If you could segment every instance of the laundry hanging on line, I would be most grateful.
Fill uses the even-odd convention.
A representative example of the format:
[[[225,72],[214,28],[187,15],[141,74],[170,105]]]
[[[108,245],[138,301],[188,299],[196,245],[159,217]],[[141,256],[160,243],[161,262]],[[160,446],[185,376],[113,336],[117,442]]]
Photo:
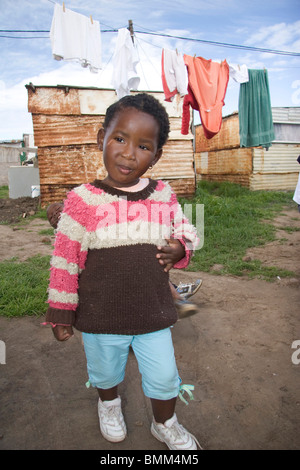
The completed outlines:
[[[161,62],[162,68],[162,83],[166,101],[173,101],[174,97],[178,94],[182,97],[188,94],[187,88],[188,86],[188,78],[186,66],[184,62],[183,56],[180,52],[167,49],[163,49],[162,52]]]
[[[254,147],[261,146],[267,149],[272,145],[272,142],[275,138],[272,114],[270,94],[269,90],[268,73],[265,69],[261,70],[249,69],[249,81],[240,85],[239,102],[238,106],[239,110],[239,123],[240,147]]]
[[[241,65],[229,64],[229,75],[232,79],[241,84],[241,83],[245,83],[249,81],[248,67],[245,64]]]
[[[137,72],[136,67],[139,61],[135,45],[133,43],[129,30],[126,28],[120,28],[118,32],[117,42],[113,58],[113,71],[112,84],[117,94],[118,99],[119,99],[126,95],[130,94],[130,90],[137,90],[140,82],[140,78]]]
[[[53,57],[57,60],[73,61],[78,62],[84,67],[89,67],[90,71],[96,73],[102,68],[101,61],[101,41],[100,26],[99,22],[61,6],[56,3],[54,7],[54,12],[50,32],[50,37]]]
[[[222,124],[222,109],[224,105],[224,101],[229,79],[229,68],[228,64],[225,60],[220,63],[205,59],[201,57],[193,57],[188,55],[184,55],[184,59],[188,72],[188,93],[184,99],[181,134],[188,134],[188,129],[190,117],[190,106],[194,109],[199,111],[201,121],[206,138],[210,139],[219,132]]]
[[[165,97],[165,101],[172,101],[175,95],[179,95],[184,98],[182,108],[182,125],[181,130],[182,134],[188,134],[189,130],[190,114],[190,108],[199,112],[201,121],[203,119],[204,132],[207,138],[212,138],[220,129],[222,122],[222,109],[227,88],[228,82],[228,74],[227,65],[229,68],[229,77],[241,84],[249,81],[248,70],[246,64],[240,65],[228,64],[225,60],[221,64],[225,66],[225,80],[219,85],[217,74],[214,78],[212,70],[208,72],[211,65],[215,68],[219,66],[212,62],[201,57],[194,57],[193,61],[197,59],[204,64],[204,70],[207,69],[206,72],[207,77],[200,73],[200,80],[197,85],[193,72],[188,75],[188,64],[185,63],[184,57],[189,57],[177,51],[165,49],[163,49],[161,58],[162,70],[161,76]],[[205,114],[199,99],[197,101],[198,93],[192,90],[203,88],[204,92],[211,105],[216,98],[216,103],[212,106],[214,111],[211,119],[204,118]],[[210,130],[207,123],[217,119],[217,128]],[[203,103],[207,103],[207,99],[202,99]],[[216,92],[216,84],[218,83],[219,88]],[[211,113],[211,107],[206,107]],[[212,91],[215,87],[215,92]],[[202,112],[201,117],[200,108]]]

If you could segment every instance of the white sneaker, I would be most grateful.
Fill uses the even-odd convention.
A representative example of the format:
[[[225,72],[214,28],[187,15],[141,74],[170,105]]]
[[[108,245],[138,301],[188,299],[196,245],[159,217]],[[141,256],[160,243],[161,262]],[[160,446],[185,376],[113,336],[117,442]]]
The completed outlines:
[[[98,412],[101,432],[104,438],[111,442],[119,442],[124,440],[126,436],[127,432],[125,423],[121,408],[121,400],[119,396],[115,399],[110,401],[102,401],[99,397],[98,408]]]
[[[168,420],[163,424],[159,423],[156,423],[154,418],[151,427],[151,432],[155,438],[162,442],[166,443],[169,449],[174,450],[197,450],[197,444],[202,451],[202,448],[196,438],[190,433],[181,425],[178,423],[177,418],[175,412],[173,417]]]

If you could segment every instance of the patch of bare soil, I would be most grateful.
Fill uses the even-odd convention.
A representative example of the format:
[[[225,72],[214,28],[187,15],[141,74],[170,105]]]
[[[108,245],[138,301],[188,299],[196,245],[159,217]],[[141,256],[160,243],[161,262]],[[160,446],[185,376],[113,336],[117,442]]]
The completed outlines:
[[[195,385],[194,398],[187,407],[179,399],[176,411],[179,421],[195,435],[205,449],[300,449],[299,425],[300,415],[299,381],[300,377],[300,349],[295,342],[300,340],[300,231],[300,215],[296,206],[294,210],[286,211],[276,219],[277,235],[275,242],[248,251],[247,256],[261,260],[264,264],[293,271],[296,275],[291,279],[277,279],[273,282],[196,272],[172,271],[171,277],[174,282],[203,279],[203,286],[192,299],[199,307],[198,315],[179,321],[172,329],[177,363],[182,382]],[[100,436],[97,412],[97,398],[95,390],[84,388],[87,378],[84,353],[79,332],[75,332],[75,337],[63,344],[57,343],[49,329],[41,326],[41,318],[23,318],[9,320],[0,316],[0,339],[5,342],[7,353],[6,364],[0,364],[1,407],[0,412],[0,449],[88,449],[113,451],[140,450],[166,450],[165,445],[157,441],[150,433],[152,416],[149,401],[143,394],[135,358],[130,353],[125,379],[120,388],[128,435],[123,443],[111,444]],[[50,227],[48,222],[36,219],[25,225],[0,225],[0,261],[16,256],[23,260],[37,253],[50,254],[53,246],[42,241],[41,229]]]
[[[53,248],[54,236],[49,235],[41,232],[52,229],[48,221],[40,219],[31,219],[29,218],[37,212],[39,205],[39,198],[22,197],[15,199],[0,199],[0,261],[12,258],[17,258],[21,261],[38,254],[45,255],[50,255]]]
[[[17,223],[21,219],[35,214],[39,206],[39,197],[34,198],[26,197],[23,197],[15,199],[0,199],[0,223],[6,222],[7,223]]]
[[[297,209],[280,214],[275,220],[274,224],[276,228],[276,240],[263,246],[250,249],[247,253],[247,256],[254,259],[259,259],[266,266],[274,266],[294,272],[299,279],[300,275],[300,260],[299,256],[300,250],[300,214]],[[293,279],[289,281],[297,284],[297,280]],[[289,282],[288,280],[284,282]]]

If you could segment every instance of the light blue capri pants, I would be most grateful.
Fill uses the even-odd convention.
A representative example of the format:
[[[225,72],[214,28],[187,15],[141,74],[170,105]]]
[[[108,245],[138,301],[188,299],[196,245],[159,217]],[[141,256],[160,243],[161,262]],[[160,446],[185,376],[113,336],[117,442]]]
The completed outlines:
[[[145,395],[150,398],[162,400],[167,400],[176,397],[179,392],[179,388],[181,380],[178,374],[170,328],[169,328],[146,334],[136,335],[97,334],[83,333],[82,334],[87,362],[87,368],[89,377],[89,381],[92,386],[102,389],[109,389],[119,384],[123,381],[125,374],[125,370],[129,352],[129,347],[131,345],[137,360],[140,373],[142,377],[142,386]]]

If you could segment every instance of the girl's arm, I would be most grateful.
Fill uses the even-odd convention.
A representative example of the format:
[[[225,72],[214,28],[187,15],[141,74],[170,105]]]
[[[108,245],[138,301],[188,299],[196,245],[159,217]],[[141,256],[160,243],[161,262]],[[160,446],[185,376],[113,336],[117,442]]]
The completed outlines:
[[[86,232],[84,221],[87,211],[83,207],[83,202],[74,191],[71,191],[64,205],[64,209],[59,221],[55,241],[50,270],[50,279],[48,293],[48,299],[49,307],[46,314],[46,322],[54,326],[59,331],[61,326],[64,327],[74,324],[75,313],[78,303],[78,279],[80,271],[84,268],[87,252],[83,247],[83,239]]]

